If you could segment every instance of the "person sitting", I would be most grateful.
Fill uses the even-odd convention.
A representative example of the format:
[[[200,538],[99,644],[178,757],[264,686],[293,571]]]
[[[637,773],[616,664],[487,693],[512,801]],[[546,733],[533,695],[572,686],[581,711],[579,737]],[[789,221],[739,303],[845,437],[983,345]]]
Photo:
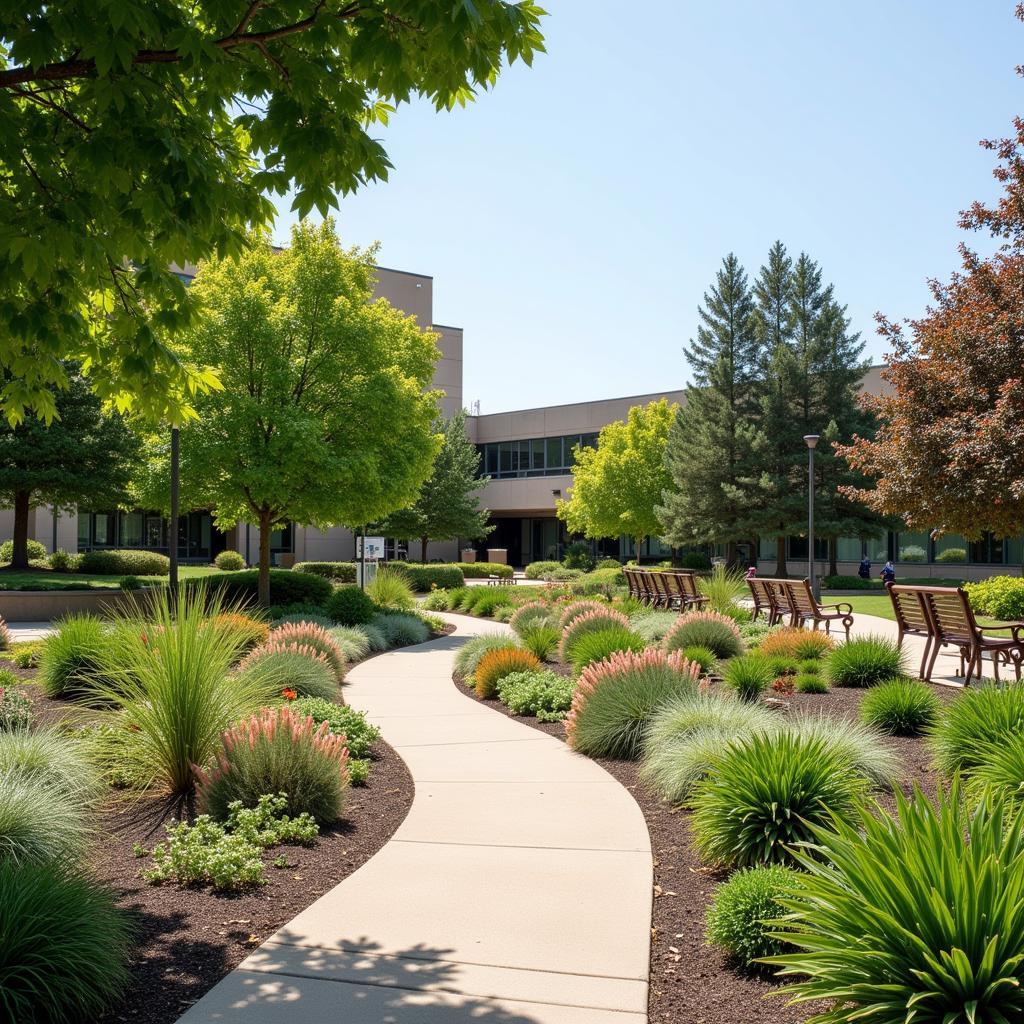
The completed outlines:
[[[868,580],[870,579],[871,569],[871,561],[866,555],[859,564],[858,574],[861,579]]]
[[[745,579],[749,580],[755,578],[756,578],[757,570],[755,565],[750,565],[746,573]]]
[[[881,578],[884,584],[887,584],[895,582],[896,576],[894,567],[892,561],[887,561],[884,566],[881,572]]]

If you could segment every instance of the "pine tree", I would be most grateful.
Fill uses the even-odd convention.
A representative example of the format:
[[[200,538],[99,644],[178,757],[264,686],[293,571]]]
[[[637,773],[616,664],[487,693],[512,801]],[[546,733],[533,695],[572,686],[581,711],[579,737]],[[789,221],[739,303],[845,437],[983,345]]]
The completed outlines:
[[[746,274],[734,254],[726,256],[713,286],[705,293],[697,335],[684,350],[692,373],[692,383],[670,429],[665,461],[674,487],[665,493],[658,514],[665,540],[675,546],[705,543],[727,543],[729,562],[736,561],[736,541],[749,537],[751,474],[759,438],[754,420],[756,412],[757,343],[752,317],[754,306]]]

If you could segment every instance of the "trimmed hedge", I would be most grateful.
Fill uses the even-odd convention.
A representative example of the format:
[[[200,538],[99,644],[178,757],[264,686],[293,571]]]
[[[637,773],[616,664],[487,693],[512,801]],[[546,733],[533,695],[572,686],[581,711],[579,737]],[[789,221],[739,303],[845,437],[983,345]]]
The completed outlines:
[[[79,556],[78,572],[102,575],[120,576],[133,575],[142,576],[165,575],[169,574],[169,559],[166,555],[144,550],[120,549],[86,551]]]
[[[48,556],[45,546],[37,540],[29,539],[27,542],[27,553],[29,561],[44,559]],[[13,556],[13,540],[8,540],[0,544],[0,562],[7,563],[11,561]]]
[[[322,606],[332,594],[333,589],[331,583],[322,577],[279,569],[271,569],[269,573],[270,581],[270,605],[306,604]],[[191,578],[183,581],[185,587],[205,587],[222,595],[223,600],[228,603],[257,601],[259,569],[250,569],[236,572],[227,572],[219,575]]]
[[[331,561],[326,562],[304,561],[296,563],[293,567],[294,572],[319,576],[338,583],[349,584],[356,582],[356,563]]]
[[[505,579],[510,579],[515,574],[512,566],[506,564],[496,563],[479,562],[477,563],[455,563],[454,567],[459,569],[465,579],[487,578],[489,576],[499,576]]]
[[[452,589],[463,586],[465,581],[464,575],[459,565],[437,563],[419,564],[395,561],[386,564],[401,569],[406,575],[413,590],[422,593],[428,592],[435,587],[439,589]]]

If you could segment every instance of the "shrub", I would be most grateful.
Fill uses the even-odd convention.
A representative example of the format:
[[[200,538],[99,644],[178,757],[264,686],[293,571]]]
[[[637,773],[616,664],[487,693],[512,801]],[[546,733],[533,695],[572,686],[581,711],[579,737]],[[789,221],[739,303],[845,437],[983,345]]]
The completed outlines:
[[[380,729],[368,722],[365,714],[350,707],[319,698],[299,698],[290,706],[295,715],[311,717],[316,725],[326,722],[331,733],[345,738],[350,758],[364,759],[369,756],[371,747],[380,737]]]
[[[35,540],[29,539],[27,542],[27,553],[29,561],[41,560],[46,558],[47,554],[45,546],[41,543]],[[13,557],[13,540],[7,540],[0,544],[0,563],[10,563]]]
[[[715,653],[716,657],[722,659],[734,657],[742,653],[743,645],[737,625],[731,618],[713,611],[696,611],[682,615],[666,635],[663,641],[663,647],[668,653],[692,646],[706,647]]]
[[[325,610],[322,604],[316,604],[305,602],[293,602],[288,604],[278,605],[270,605],[266,612],[266,619],[272,623],[278,624],[284,621],[319,621],[324,618],[327,621],[320,624],[334,625],[334,620],[324,614]]]
[[[967,593],[971,605],[976,613],[1006,621],[1024,619],[1024,578],[1009,576],[994,576],[980,582],[966,584],[964,588]]]
[[[132,591],[141,589],[145,586],[143,582],[139,577],[132,575],[120,577],[118,584],[119,588],[123,591]]]
[[[1024,1018],[1024,904],[1019,896],[1024,887],[1024,813],[1007,814],[1000,800],[968,806],[956,786],[947,796],[940,787],[935,804],[916,789],[909,799],[898,791],[895,815],[878,808],[861,808],[852,822],[838,817],[814,836],[821,849],[820,861],[803,852],[796,855],[805,871],[798,888],[779,898],[787,913],[781,939],[798,948],[768,961],[796,980],[783,991],[795,1000],[825,1000],[832,1006],[827,1019],[842,1024],[865,1020],[999,1024]]]
[[[48,556],[47,563],[52,571],[65,573],[77,570],[80,564],[80,560],[78,554],[73,554],[63,549],[57,549]]]
[[[426,642],[429,638],[429,629],[426,623],[416,615],[396,612],[378,615],[374,620],[374,624],[381,631],[388,648],[409,646]]]
[[[216,766],[201,776],[198,792],[200,807],[216,819],[227,819],[233,801],[241,801],[242,807],[255,807],[264,793],[286,795],[288,813],[293,816],[307,813],[321,824],[334,821],[341,816],[349,782],[347,766],[348,754],[344,737],[332,734],[326,720],[316,727],[312,717],[298,714],[284,707],[266,708],[224,732]]]
[[[333,592],[329,581],[320,577],[284,569],[270,569],[270,606],[281,606],[300,604],[315,607],[323,606]],[[183,581],[183,589],[207,590],[211,595],[218,594],[224,604],[257,603],[259,569],[249,569],[236,572],[224,572],[217,575],[190,578]]]
[[[585,632],[574,639],[570,658],[574,669],[578,673],[591,664],[603,660],[618,652],[627,651],[640,652],[645,646],[643,638],[633,630],[620,626],[611,626],[600,629]]]
[[[464,609],[465,602],[471,598],[473,594],[473,590],[467,586],[452,589],[448,593],[448,608],[453,611]]]
[[[422,608],[429,611],[446,611],[451,610],[451,593],[446,589],[436,589],[429,592],[421,604]]]
[[[283,614],[273,619],[271,624],[273,628],[290,623],[307,623],[321,626],[329,630],[336,628],[334,620],[327,615],[316,612],[306,612],[298,611]]]
[[[805,712],[793,716],[784,724],[789,731],[805,739],[819,740],[840,757],[847,759],[856,771],[874,785],[883,787],[892,785],[897,777],[897,757],[876,730],[856,721],[824,713]]]
[[[335,561],[325,562],[303,561],[295,564],[292,568],[293,572],[319,576],[338,584],[354,584],[356,580],[356,565],[352,562],[343,562]]]
[[[483,655],[477,664],[474,674],[476,694],[483,699],[492,698],[496,695],[501,679],[514,672],[526,672],[539,670],[541,666],[539,659],[529,651],[515,647],[509,647],[489,651]]]
[[[795,691],[799,693],[820,694],[828,692],[829,688],[828,684],[820,674],[802,672],[793,678],[793,684]]]
[[[25,669],[38,667],[44,644],[43,640],[17,642],[11,645],[11,659],[17,667]]]
[[[723,673],[725,683],[744,701],[756,701],[771,684],[775,676],[771,662],[763,655],[755,653],[734,658],[725,663]]]
[[[573,681],[548,670],[513,672],[500,679],[497,687],[499,699],[516,715],[534,715],[539,721],[550,722],[563,720],[570,707],[574,686]]]
[[[57,632],[45,638],[41,648],[37,681],[45,694],[50,697],[58,697],[85,689],[99,677],[104,667],[109,645],[109,638],[100,619],[89,615],[73,615],[57,622]]]
[[[126,964],[133,935],[126,916],[117,908],[113,893],[83,876],[69,864],[51,862],[35,865],[21,864],[0,860],[0,1007],[0,1018],[13,1022],[97,1021],[115,1003],[129,980]]]
[[[407,578],[413,590],[422,593],[428,592],[435,588],[453,589],[463,586],[465,577],[458,565],[437,563],[427,564],[416,564],[400,562],[393,562],[388,565],[400,568]]]
[[[623,614],[606,606],[602,606],[575,616],[563,630],[559,648],[559,657],[563,662],[572,663],[575,655],[575,646],[584,635],[610,628],[618,628],[629,632],[629,621]],[[643,639],[638,637],[641,644]]]
[[[936,723],[942,708],[941,701],[928,685],[918,681],[906,679],[896,679],[876,685],[864,697],[860,706],[860,718],[866,724],[889,734],[903,736],[917,736]]]
[[[289,647],[309,648],[324,656],[339,682],[344,678],[346,663],[344,654],[327,629],[320,625],[308,622],[286,623],[278,626],[270,632],[268,640],[273,644]]]
[[[691,551],[683,554],[679,561],[680,567],[700,572],[710,571],[712,567],[710,558],[704,553]]]
[[[0,732],[20,731],[27,730],[32,720],[31,702],[21,692],[17,687],[18,678],[8,671],[0,671]]]
[[[958,771],[970,773],[982,763],[986,752],[1009,740],[1013,736],[1024,732],[1024,686],[1014,686],[1003,688],[987,683],[976,688],[965,689],[946,707],[938,722],[930,731],[930,743],[935,765],[944,775],[951,776]]]
[[[610,610],[605,602],[590,600],[573,601],[564,607],[558,617],[558,626],[564,630],[576,619],[591,612],[604,612]]]
[[[457,676],[468,683],[472,681],[477,665],[482,657],[490,651],[517,647],[514,640],[508,633],[483,633],[468,640],[460,647],[455,656],[454,663],[454,671]]]
[[[78,568],[79,572],[115,576],[131,575],[144,576],[160,576],[169,574],[169,558],[165,555],[155,552],[131,549],[90,550],[79,555]]]
[[[223,571],[238,571],[246,568],[246,563],[244,558],[239,552],[232,550],[224,550],[217,555],[214,560],[214,565],[219,569]]]
[[[527,579],[535,580],[540,579],[546,579],[548,574],[561,568],[561,563],[554,561],[544,561],[543,560],[533,562],[526,566],[524,574]]]
[[[522,640],[523,646],[542,661],[551,661],[556,654],[560,641],[561,633],[557,626],[551,625],[536,625],[526,632]]]
[[[737,570],[728,569],[723,565],[716,565],[708,577],[698,577],[698,587],[701,593],[708,598],[708,609],[733,617],[739,608],[739,601],[749,596],[749,590],[744,573]]]
[[[612,569],[620,573],[622,567],[620,561],[616,558],[607,557],[598,559],[594,567],[595,571],[607,569]]]
[[[798,673],[803,674],[820,675],[823,667],[822,662],[816,659],[806,659],[799,662],[797,666]]]
[[[573,749],[593,757],[633,759],[639,756],[644,730],[652,713],[670,698],[679,694],[695,691],[700,667],[685,660],[681,653],[668,654],[654,649],[647,649],[641,653],[621,652],[586,668],[578,680],[566,726],[567,739]]]
[[[104,746],[111,762],[138,787],[159,785],[177,796],[191,792],[195,781],[195,766],[210,763],[218,747],[221,732],[233,722],[268,702],[275,694],[276,679],[258,671],[231,675],[229,670],[243,652],[238,636],[208,628],[208,614],[215,619],[222,609],[216,596],[208,603],[204,592],[182,588],[175,600],[162,590],[147,600],[145,613],[138,608],[121,613],[111,637],[105,668],[106,679],[94,686],[101,697],[120,710],[118,725]],[[159,637],[159,642],[148,643],[149,636]]]
[[[377,612],[372,599],[357,586],[341,586],[334,590],[327,599],[325,603],[326,614],[337,623],[344,626],[356,626],[371,622]]]
[[[511,596],[509,589],[496,587],[481,587],[469,588],[469,593],[463,604],[465,610],[481,617],[489,617],[497,609],[510,603]]]
[[[905,657],[896,642],[884,637],[871,635],[850,640],[839,646],[829,655],[826,666],[827,679],[832,685],[842,687],[871,687],[884,680],[903,675],[905,667]]]
[[[373,623],[368,623],[346,628],[352,628],[357,630],[365,636],[370,647],[370,651],[379,652],[388,650],[388,643],[383,631],[379,626]]]
[[[371,642],[366,633],[357,627],[336,626],[329,629],[330,636],[349,662],[357,662],[366,657],[371,652]]]
[[[257,679],[264,685],[270,685],[275,695],[296,696],[314,696],[329,700],[338,694],[338,679],[335,671],[324,654],[310,646],[285,643],[271,640],[249,652],[238,666],[237,676],[242,680]]]
[[[43,775],[23,769],[16,768],[0,774],[0,863],[9,860],[19,863],[40,863],[79,856],[84,852],[88,835],[83,808],[70,799],[68,794],[49,784]]]
[[[216,628],[223,630],[231,635],[231,642],[246,650],[265,642],[269,638],[270,630],[266,623],[251,616],[236,612],[221,612],[212,621]]]
[[[965,548],[955,547],[951,547],[940,552],[935,556],[935,561],[939,563],[962,563],[967,561],[967,552]]]
[[[831,575],[823,578],[822,583],[823,588],[827,590],[860,590],[877,589],[876,583],[870,579],[864,579],[855,575]]]
[[[33,730],[19,729],[0,734],[0,774],[20,774],[30,781],[36,782],[80,808],[85,808],[93,802],[100,792],[99,780],[81,744],[52,729]]]
[[[778,631],[779,627],[775,626],[769,626],[766,621],[762,620],[739,622],[738,626],[741,638],[748,649],[759,649],[767,637]]]
[[[696,785],[692,823],[696,846],[703,856],[717,864],[733,867],[792,862],[794,847],[815,838],[814,827],[826,824],[831,812],[840,815],[852,812],[865,787],[848,758],[838,755],[821,739],[785,731],[772,733],[755,733],[741,742],[730,743],[714,762],[714,770]]]
[[[642,776],[659,795],[674,804],[680,804],[688,799],[694,787],[712,768],[714,761],[728,743],[758,732],[776,731],[783,725],[780,716],[762,705],[742,702],[733,697],[694,693],[684,693],[665,702],[652,717],[645,734]]]
[[[770,634],[761,643],[759,649],[763,654],[773,657],[782,657],[800,660],[815,660],[824,657],[833,647],[830,637],[824,632],[786,627]]]
[[[456,567],[461,571],[465,579],[471,579],[486,578],[496,576],[506,579],[511,579],[514,575],[514,568],[510,565],[499,563],[478,562],[474,563],[455,563]]]
[[[492,610],[491,616],[496,622],[508,623],[511,619],[516,609],[514,605],[510,604],[501,604]]]
[[[547,574],[546,579],[551,582],[574,583],[584,580],[584,570],[572,568],[559,568]]]
[[[756,967],[755,960],[781,953],[785,947],[778,937],[772,934],[771,920],[780,918],[786,912],[778,899],[798,885],[799,874],[792,869],[778,865],[749,868],[735,873],[715,890],[706,917],[706,940],[708,945],[720,948],[730,958],[746,967]]]
[[[687,660],[697,663],[700,667],[702,674],[709,674],[715,667],[718,660],[713,651],[706,647],[696,645],[684,648],[682,653]]]
[[[589,544],[581,541],[570,543],[566,548],[562,563],[565,568],[571,570],[578,570],[584,572],[589,572],[595,568],[595,558]]]
[[[517,608],[509,621],[509,625],[518,636],[522,637],[537,625],[545,625],[553,622],[552,611],[550,607],[542,602],[530,602]]]
[[[650,644],[659,643],[680,618],[677,613],[665,611],[648,611],[631,617],[632,627],[637,632]]]
[[[907,545],[899,550],[898,556],[898,560],[904,562],[924,562],[927,558],[927,553],[925,549],[916,545]]]
[[[375,576],[365,587],[366,594],[378,607],[391,610],[408,611],[416,605],[409,578],[404,569],[390,565],[384,565],[379,568]]]

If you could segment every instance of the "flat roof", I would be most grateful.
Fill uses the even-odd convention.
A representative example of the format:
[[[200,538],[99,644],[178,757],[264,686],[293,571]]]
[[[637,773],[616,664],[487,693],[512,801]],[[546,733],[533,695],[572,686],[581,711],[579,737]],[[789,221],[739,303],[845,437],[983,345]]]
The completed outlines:
[[[635,401],[646,398],[657,399],[684,392],[686,388],[681,388],[670,391],[664,391],[625,396],[616,396],[534,407],[510,409],[489,413],[482,413],[472,419],[481,419],[490,416],[507,415],[517,413],[535,412],[615,401]]]

